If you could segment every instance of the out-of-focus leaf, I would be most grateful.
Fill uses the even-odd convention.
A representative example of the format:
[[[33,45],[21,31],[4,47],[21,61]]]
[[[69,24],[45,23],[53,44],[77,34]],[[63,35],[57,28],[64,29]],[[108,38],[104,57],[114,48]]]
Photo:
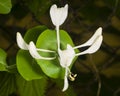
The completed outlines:
[[[120,19],[120,8],[119,4],[120,6],[120,1],[119,0],[115,0],[119,2],[118,3],[116,7],[116,13],[117,17],[119,17]]]
[[[22,75],[24,79],[28,80],[37,79],[41,79],[43,75],[41,70],[39,66],[38,67],[35,61],[30,55],[28,51],[26,51],[20,50],[17,55],[17,67],[18,71],[21,75],[21,77]],[[40,33],[46,29],[46,27],[44,26],[39,26],[35,27],[31,29],[28,30],[24,37],[25,40],[28,44],[31,40],[32,41],[36,42],[37,38],[40,34]]]
[[[18,92],[20,96],[46,96],[44,95],[47,83],[47,79],[45,78],[44,78],[37,80],[27,81],[25,80],[20,76],[18,74],[17,79],[17,84]]]
[[[0,71],[7,71],[6,66],[7,66],[6,59],[7,56],[5,51],[1,49],[0,50]]]
[[[0,96],[8,96],[14,92],[15,92],[15,76],[16,75],[3,72],[0,72]]]
[[[106,68],[107,69],[102,70],[102,72],[105,76],[110,77],[115,77],[119,76],[120,78],[120,62],[119,62],[117,63],[116,63],[111,66]]]
[[[120,26],[119,28],[120,24],[120,19],[115,16],[114,15],[111,19],[112,26],[118,30],[120,30]]]
[[[40,55],[46,57],[51,57],[56,55],[56,59],[54,60],[37,60],[37,62],[45,74],[49,76],[49,77],[56,78],[63,78],[64,74],[64,69],[60,66],[58,58],[58,54],[52,53],[50,53],[40,52]],[[40,36],[39,36],[36,44],[37,48],[47,49],[49,50],[53,50],[57,52],[57,46],[56,35],[56,31],[52,30],[46,30],[42,33],[41,34]],[[61,49],[66,49],[66,45],[69,44],[72,46],[74,46],[74,45],[71,39],[67,33],[68,32],[66,32],[62,30],[60,30],[60,35]]]
[[[105,7],[98,7],[94,5],[95,4],[91,2],[91,4],[89,4],[86,6],[80,9],[81,15],[85,20],[88,20],[92,22],[93,24],[93,20],[94,21],[98,20],[101,21],[102,19],[102,21],[106,20],[111,12],[111,10],[109,8]],[[97,21],[97,22],[98,22],[99,21]]]
[[[15,18],[19,20],[19,19],[23,19],[28,13],[28,12],[20,3],[16,3],[18,4],[13,5],[12,10],[13,9],[12,11],[11,9],[11,13],[14,17]],[[13,2],[11,3],[13,4]],[[15,1],[16,0],[14,0],[14,1]],[[21,15],[21,13],[22,13],[22,14]]]
[[[94,60],[94,64],[97,64],[95,65],[100,66],[100,64],[104,63],[102,62],[108,59],[106,58],[109,58],[109,55],[106,53],[100,50],[97,51],[97,52],[92,55],[92,59]],[[88,66],[89,66],[93,65],[89,63],[89,61],[88,59],[87,62]],[[89,57],[87,58],[89,59]],[[99,58],[100,57],[102,58]]]
[[[62,88],[63,88],[63,80],[60,80],[60,79],[58,80],[58,79],[53,80],[55,82],[56,86],[53,87],[54,87],[49,89],[49,92],[47,92],[47,96],[53,96],[54,93],[54,96],[77,96],[77,95],[71,85],[69,84],[69,88],[65,92],[62,92]],[[69,82],[70,83],[70,82]]]
[[[120,41],[119,43],[120,39],[119,35],[114,34],[114,30],[112,33],[106,33],[102,34],[104,35],[104,40],[108,45],[113,46],[115,47],[120,46]]]
[[[48,93],[47,91],[47,96],[73,96],[77,96],[75,92],[74,92],[72,88],[70,88],[66,91],[65,92],[61,92],[62,88],[61,90],[55,87],[55,88],[50,89]],[[69,87],[70,87],[70,86],[69,85]],[[55,95],[53,95],[53,94],[54,94]]]
[[[0,13],[2,14],[6,14],[10,12],[12,7],[11,0],[0,0]]]
[[[115,7],[115,4],[118,3],[119,0],[102,0],[106,5],[112,8],[113,7]]]
[[[26,4],[31,11],[31,12],[35,14],[36,17],[40,17],[42,15],[47,11],[51,4],[50,0],[23,0],[27,3]]]

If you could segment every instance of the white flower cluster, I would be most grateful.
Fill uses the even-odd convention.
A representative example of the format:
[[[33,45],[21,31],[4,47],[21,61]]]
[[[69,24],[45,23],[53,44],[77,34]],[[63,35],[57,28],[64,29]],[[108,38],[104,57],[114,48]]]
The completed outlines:
[[[69,68],[69,67],[71,64],[75,56],[78,56],[86,54],[91,54],[97,51],[100,47],[103,39],[102,33],[102,29],[103,28],[99,27],[94,34],[88,41],[81,45],[73,47],[69,44],[67,44],[67,48],[65,50],[61,50],[60,47],[60,40],[59,29],[60,25],[62,25],[66,19],[68,14],[68,5],[67,3],[64,7],[58,8],[55,4],[51,6],[50,10],[50,14],[52,22],[55,26],[56,27],[57,43],[57,49],[58,47],[57,51],[59,56],[59,61],[62,68],[65,68],[64,82],[64,86],[62,90],[62,91],[66,91],[68,87],[69,83],[68,85],[68,75],[72,73],[71,72]],[[49,52],[55,52],[51,50],[49,50],[36,48],[35,44],[32,41],[28,44],[24,41],[20,33],[18,31],[17,34],[17,43],[20,48],[24,50],[29,50],[30,53],[33,58],[37,59],[52,60],[56,58],[54,57],[42,57],[38,52],[38,51]],[[75,51],[74,50],[78,48],[85,47],[85,46],[89,46],[89,48],[84,51],[79,53],[75,53]]]

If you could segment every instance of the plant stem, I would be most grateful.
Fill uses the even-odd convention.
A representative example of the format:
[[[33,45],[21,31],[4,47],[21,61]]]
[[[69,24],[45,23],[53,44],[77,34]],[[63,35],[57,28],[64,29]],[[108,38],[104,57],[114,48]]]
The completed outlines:
[[[59,26],[56,26],[57,36],[57,41],[58,51],[60,48],[60,39],[59,30]]]

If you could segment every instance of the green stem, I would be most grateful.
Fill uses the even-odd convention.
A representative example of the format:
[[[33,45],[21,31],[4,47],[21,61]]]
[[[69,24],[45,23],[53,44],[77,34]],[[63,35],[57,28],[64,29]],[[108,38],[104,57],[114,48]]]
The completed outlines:
[[[7,67],[5,68],[9,71],[8,72],[12,73],[16,73],[17,72],[17,68],[15,63],[14,65],[5,66]]]

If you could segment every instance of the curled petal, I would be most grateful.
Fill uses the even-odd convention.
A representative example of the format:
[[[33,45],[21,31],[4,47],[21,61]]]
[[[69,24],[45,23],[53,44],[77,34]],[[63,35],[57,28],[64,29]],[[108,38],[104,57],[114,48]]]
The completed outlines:
[[[67,18],[68,12],[68,5],[67,3],[64,7],[58,8],[57,7],[55,4],[51,6],[50,11],[50,15],[52,22],[55,26],[59,26],[64,23],[65,19]]]
[[[65,69],[65,73],[64,80],[64,86],[62,90],[63,92],[67,90],[69,85],[68,82],[68,77],[67,79],[68,75],[68,71],[66,67]]]
[[[40,56],[40,55],[37,51],[37,49],[33,42],[31,41],[29,45],[29,51],[32,57],[36,59],[41,59],[48,60],[52,60],[56,58],[54,57],[44,57]]]
[[[94,34],[88,41],[81,45],[74,47],[74,49],[83,47],[92,45],[92,43],[97,39],[95,38],[99,38],[97,37],[102,35],[102,27],[99,27]]]
[[[58,53],[60,57],[59,59],[60,61],[60,65],[65,68],[66,67],[70,66],[70,63],[71,65],[73,58],[74,60],[75,54],[75,53],[72,47],[72,45],[71,47],[68,43],[67,45],[67,49],[65,50],[60,50],[59,48]]]
[[[28,50],[28,45],[24,40],[19,32],[17,32],[17,38],[16,36],[17,41],[17,45],[20,46],[18,47],[24,50]]]
[[[28,50],[28,45],[24,40],[19,32],[17,32],[17,38],[16,36],[17,41],[17,45],[20,46],[18,47],[24,50]],[[56,52],[54,51],[43,49],[38,49],[37,47],[37,51],[48,52],[54,52],[52,53]]]
[[[85,54],[91,54],[97,51],[100,47],[102,43],[103,37],[104,36],[99,36],[91,46],[86,50],[80,53],[76,54],[76,56],[82,55]]]
[[[61,26],[63,24],[67,17],[68,13],[68,4],[66,4],[61,10],[62,12],[61,13],[62,15],[59,20]]]
[[[50,10],[50,14],[52,22],[56,27],[57,22],[56,18],[57,19],[56,13],[57,15],[56,11],[57,13],[57,6],[55,4],[51,6]]]

